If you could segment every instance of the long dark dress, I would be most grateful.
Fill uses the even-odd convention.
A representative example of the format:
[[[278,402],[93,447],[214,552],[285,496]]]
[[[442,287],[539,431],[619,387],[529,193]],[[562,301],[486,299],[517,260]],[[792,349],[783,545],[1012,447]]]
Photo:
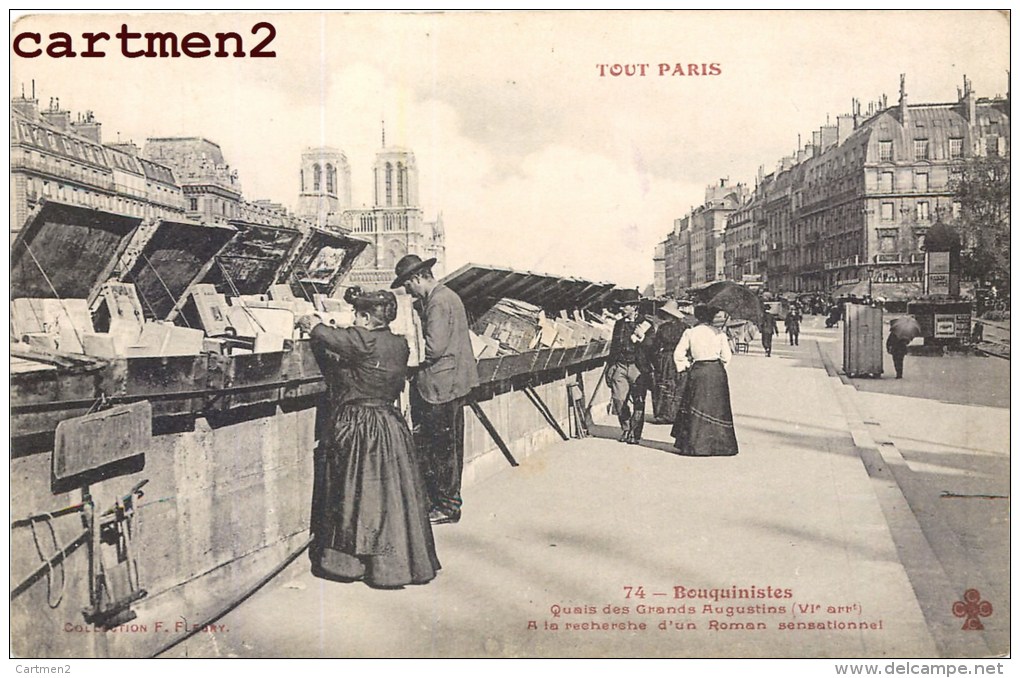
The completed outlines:
[[[671,433],[675,440],[675,447],[680,454],[692,456],[730,456],[738,454],[738,446],[734,429],[727,373],[723,363],[731,358],[725,333],[710,328],[699,326],[687,332],[676,349],[680,353],[693,340],[698,342],[699,352],[690,351],[690,364],[682,402]]]
[[[357,327],[340,329],[319,325],[312,329],[311,338],[328,386],[327,420],[321,439],[322,472],[312,519],[313,543],[311,553],[313,574],[326,579],[363,580],[371,586],[390,587],[425,583],[433,579],[440,568],[428,515],[429,506],[415,446],[405,420],[393,404],[403,389],[409,352],[406,340],[384,328],[372,330]]]
[[[677,372],[673,353],[684,332],[688,329],[688,324],[682,320],[676,319],[662,323],[656,330],[654,343],[655,381],[653,392],[653,414],[655,423],[672,423],[680,406],[687,375]]]

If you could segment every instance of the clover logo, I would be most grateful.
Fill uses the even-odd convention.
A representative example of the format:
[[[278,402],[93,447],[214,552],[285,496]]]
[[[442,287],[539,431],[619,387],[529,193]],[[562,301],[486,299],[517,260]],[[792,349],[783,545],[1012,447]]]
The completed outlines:
[[[962,630],[985,630],[980,618],[991,616],[993,608],[990,602],[981,599],[981,593],[976,589],[968,589],[963,596],[963,600],[955,602],[952,609],[954,616],[966,618]]]

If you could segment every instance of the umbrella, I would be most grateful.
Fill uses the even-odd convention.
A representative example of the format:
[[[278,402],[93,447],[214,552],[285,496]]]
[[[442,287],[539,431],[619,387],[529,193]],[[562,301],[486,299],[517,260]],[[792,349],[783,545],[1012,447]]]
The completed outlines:
[[[731,318],[747,320],[760,327],[763,317],[763,304],[759,297],[747,287],[731,281],[719,281],[693,293],[698,302],[717,308],[727,313]]]
[[[905,341],[909,341],[922,335],[921,328],[917,320],[911,316],[906,316],[894,319],[890,323],[890,333]]]

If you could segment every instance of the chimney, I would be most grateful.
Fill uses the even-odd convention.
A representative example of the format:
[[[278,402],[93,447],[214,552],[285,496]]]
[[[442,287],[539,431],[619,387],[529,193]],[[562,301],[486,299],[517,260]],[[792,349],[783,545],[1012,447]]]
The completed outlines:
[[[976,123],[976,98],[974,95],[971,81],[964,74],[964,87],[963,94],[964,98],[965,116],[968,121],[972,125]]]
[[[67,131],[70,126],[70,112],[60,109],[59,99],[55,99],[51,98],[48,109],[41,112],[41,115],[44,121],[62,131]]]
[[[899,109],[901,124],[906,128],[910,122],[910,116],[907,101],[907,97],[905,85],[905,74],[900,74],[900,90]]]
[[[849,137],[853,132],[855,128],[853,115],[839,115],[837,118],[837,144],[842,145]]]
[[[836,126],[827,125],[820,128],[820,149],[823,153],[838,142],[838,131]]]
[[[23,92],[21,96],[11,99],[11,106],[12,110],[25,117],[35,120],[39,118],[38,102],[34,97],[30,98],[26,97]]]
[[[70,124],[74,132],[98,144],[102,144],[101,133],[101,123],[96,121],[92,111],[87,111],[84,116],[80,115],[78,120]]]

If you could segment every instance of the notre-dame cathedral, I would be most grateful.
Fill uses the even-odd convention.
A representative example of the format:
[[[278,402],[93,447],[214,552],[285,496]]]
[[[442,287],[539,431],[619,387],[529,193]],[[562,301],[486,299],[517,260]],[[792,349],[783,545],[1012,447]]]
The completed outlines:
[[[437,263],[433,270],[438,278],[445,274],[445,238],[441,215],[433,222],[425,222],[419,200],[418,171],[413,151],[385,146],[377,153],[373,169],[372,207],[353,208],[351,196],[351,170],[345,154],[340,150],[324,147],[307,149],[301,156],[300,183],[298,214],[324,227],[348,231],[369,241],[369,245],[358,260],[349,278],[350,283],[369,289],[388,287],[393,278],[395,263],[409,252],[425,258],[436,257]]]

